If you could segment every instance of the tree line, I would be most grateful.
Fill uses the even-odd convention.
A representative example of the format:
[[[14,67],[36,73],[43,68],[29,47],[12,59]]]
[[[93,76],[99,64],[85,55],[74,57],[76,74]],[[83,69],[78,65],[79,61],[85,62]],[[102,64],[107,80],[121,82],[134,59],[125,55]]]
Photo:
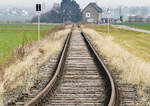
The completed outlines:
[[[52,23],[62,23],[68,21],[74,22],[78,22],[81,21],[82,17],[82,15],[80,7],[76,2],[75,0],[62,0],[61,5],[60,4],[59,8],[54,8],[51,10],[43,14],[42,14],[40,18],[41,22]],[[32,22],[37,22],[38,19],[36,15],[35,17],[32,18]]]

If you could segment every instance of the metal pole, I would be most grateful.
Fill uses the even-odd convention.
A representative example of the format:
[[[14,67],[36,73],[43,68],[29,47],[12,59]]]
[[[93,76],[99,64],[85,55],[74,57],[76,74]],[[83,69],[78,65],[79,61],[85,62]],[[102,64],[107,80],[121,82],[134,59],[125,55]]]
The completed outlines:
[[[107,12],[108,24],[108,35],[110,32],[110,21],[109,16],[111,13],[110,9],[108,7]]]
[[[108,15],[108,35],[110,31],[109,24],[109,13]]]
[[[40,11],[38,14],[38,41],[40,41]]]

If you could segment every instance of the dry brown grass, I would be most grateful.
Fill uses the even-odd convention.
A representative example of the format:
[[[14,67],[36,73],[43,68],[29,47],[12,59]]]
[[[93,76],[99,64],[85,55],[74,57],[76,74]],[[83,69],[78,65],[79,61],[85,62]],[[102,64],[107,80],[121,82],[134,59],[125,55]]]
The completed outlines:
[[[146,62],[139,58],[129,53],[129,52],[122,48],[117,44],[112,41],[114,39],[110,36],[103,36],[98,33],[95,31],[91,29],[83,29],[83,31],[87,33],[90,37],[92,40],[93,45],[95,46],[97,50],[100,54],[101,55],[105,56],[108,61],[109,64],[116,68],[116,71],[121,72],[121,74],[120,76],[122,80],[120,80],[121,83],[130,84],[135,84],[139,85],[150,86],[150,63]]]
[[[0,82],[0,100],[2,100],[2,95],[6,92],[7,92],[23,87],[24,85],[25,84],[27,91],[33,84],[33,82],[27,83],[24,83],[24,79],[25,81],[26,77],[31,78],[33,78],[38,74],[37,71],[38,66],[40,65],[49,57],[56,54],[61,51],[65,39],[67,34],[69,33],[70,29],[64,29],[61,27],[53,31],[50,31],[46,37],[40,40],[40,42],[35,42],[28,44],[24,45],[24,46],[19,48],[14,51],[14,54],[11,61],[10,60],[8,64],[5,64],[1,70],[3,73],[2,77],[3,77]],[[16,54],[18,51],[22,50],[23,47],[24,50],[22,51],[25,51],[25,54],[22,55],[23,52],[19,53],[20,54]],[[21,55],[21,59],[18,58],[19,55]]]
[[[150,104],[149,98],[149,94],[146,93],[143,89],[143,88],[150,87],[150,62],[146,62],[140,58],[139,58],[134,55],[133,55],[124,49],[118,44],[114,42],[113,41],[113,37],[111,36],[104,36],[92,29],[84,28],[83,27],[83,31],[86,32],[91,40],[92,44],[93,44],[100,55],[104,56],[107,60],[107,64],[113,66],[114,69],[120,73],[120,83],[124,84],[128,84],[137,85],[140,87],[137,89],[137,93],[140,98],[139,99],[140,106],[149,106]]]
[[[139,102],[140,106],[150,106],[149,95],[148,93],[144,92],[145,87],[138,87],[137,94],[140,98],[141,97],[139,100]]]
[[[23,58],[27,56],[29,55],[27,54],[30,54],[33,50],[33,46],[37,43],[35,42],[30,42],[29,44],[27,40],[28,40],[24,35],[23,39],[22,46],[20,46],[13,50],[11,57],[8,61],[2,64],[0,64],[0,81],[4,80],[3,79],[4,74],[4,70],[11,65],[15,63],[14,62],[18,61],[19,60],[23,61],[22,60]],[[58,27],[49,30],[45,38],[48,36],[50,40],[53,36],[54,37],[53,35],[57,34],[54,32],[57,32],[61,30],[62,30],[67,27],[69,30],[70,26],[66,26],[62,25],[60,26],[56,26]],[[43,51],[38,50],[41,52]],[[26,41],[27,43],[25,43]]]

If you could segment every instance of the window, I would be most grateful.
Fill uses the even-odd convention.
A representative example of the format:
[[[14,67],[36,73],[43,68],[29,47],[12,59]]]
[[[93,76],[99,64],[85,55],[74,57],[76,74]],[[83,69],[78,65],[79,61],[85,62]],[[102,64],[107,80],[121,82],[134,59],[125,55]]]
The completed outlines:
[[[89,17],[91,17],[91,13],[87,12],[86,15],[87,19]]]

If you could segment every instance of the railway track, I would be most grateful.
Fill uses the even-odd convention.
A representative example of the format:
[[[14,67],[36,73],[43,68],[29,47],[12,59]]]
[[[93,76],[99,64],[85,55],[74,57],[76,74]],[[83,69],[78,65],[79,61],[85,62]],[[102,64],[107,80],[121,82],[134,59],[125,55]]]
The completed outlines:
[[[33,98],[29,99],[26,101],[25,106],[51,106],[55,105],[59,106],[62,105],[67,106],[65,105],[73,106],[77,105],[82,106],[119,106],[119,103],[118,90],[113,80],[111,75],[108,70],[103,63],[103,62],[97,54],[96,52],[83,32],[79,32],[81,31],[76,27],[75,27],[73,32],[69,33],[67,38],[62,52],[60,56],[59,61],[57,65],[57,68],[52,78],[45,88]]]

